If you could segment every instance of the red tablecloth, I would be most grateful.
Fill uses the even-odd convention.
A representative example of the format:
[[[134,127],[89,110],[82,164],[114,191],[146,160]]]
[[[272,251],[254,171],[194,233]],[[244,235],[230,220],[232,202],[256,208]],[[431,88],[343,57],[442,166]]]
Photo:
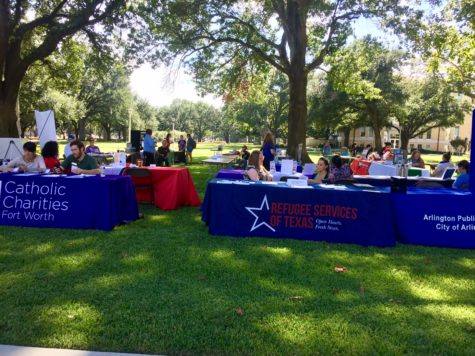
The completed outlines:
[[[155,206],[163,210],[174,210],[180,207],[187,206],[200,206],[201,202],[196,190],[189,170],[186,168],[152,167],[143,167],[151,171],[152,175],[154,202]],[[149,201],[149,192],[145,191],[137,191],[137,201]],[[141,178],[133,177],[134,182],[140,182]]]

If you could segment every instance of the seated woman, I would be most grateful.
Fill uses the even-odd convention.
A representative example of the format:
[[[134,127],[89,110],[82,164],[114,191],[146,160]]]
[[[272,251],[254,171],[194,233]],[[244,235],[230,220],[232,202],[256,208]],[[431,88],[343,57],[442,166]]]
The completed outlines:
[[[469,189],[469,163],[467,160],[463,160],[458,163],[458,170],[460,174],[458,176],[453,184],[453,188],[464,189]]]
[[[99,154],[101,153],[99,147],[95,145],[96,140],[95,139],[95,138],[91,136],[88,141],[89,141],[89,146],[86,147],[86,154]]]
[[[433,177],[437,177],[442,178],[446,169],[448,168],[452,168],[456,167],[454,165],[451,161],[451,152],[447,152],[443,154],[442,159],[442,160],[438,165],[432,174]]]
[[[41,152],[42,157],[43,157],[46,168],[55,173],[61,173],[61,164],[59,160],[58,159],[59,152],[58,143],[55,141],[48,141],[44,146]]]
[[[23,146],[23,155],[10,161],[7,166],[0,167],[0,171],[11,171],[16,168],[23,172],[44,172],[46,168],[45,163],[42,156],[36,154],[36,149],[37,145],[33,142],[26,142]]]
[[[272,175],[264,168],[263,164],[264,160],[264,156],[262,152],[258,150],[254,150],[250,155],[248,165],[244,175],[246,179],[256,181],[260,180],[265,181],[272,181]]]
[[[421,168],[425,168],[425,163],[423,159],[422,160],[420,151],[416,150],[414,150],[411,155],[411,161],[412,167]]]
[[[320,184],[325,180],[333,180],[333,176],[332,175],[329,171],[330,167],[329,168],[329,163],[327,159],[323,157],[321,157],[317,163],[316,172],[316,174],[314,178],[308,180],[309,185],[310,184]]]
[[[350,168],[348,164],[343,164],[343,162],[340,156],[336,155],[334,157],[333,155],[331,162],[332,164],[331,173],[333,177],[332,181],[336,181],[348,179],[352,179],[352,173]]]

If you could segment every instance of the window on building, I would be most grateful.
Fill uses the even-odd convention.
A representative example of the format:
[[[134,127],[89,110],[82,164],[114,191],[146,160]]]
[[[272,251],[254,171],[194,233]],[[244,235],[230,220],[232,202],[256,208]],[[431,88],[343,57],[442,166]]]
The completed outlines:
[[[430,150],[431,146],[428,144],[427,146],[426,144],[426,149],[429,150]]]
[[[427,132],[426,137],[427,139],[431,139],[431,130]]]
[[[417,137],[420,139],[423,139],[423,134],[421,134]]]
[[[365,127],[360,127],[360,137],[365,137]]]
[[[368,130],[368,137],[373,137],[374,135],[373,128],[369,127]]]
[[[455,127],[454,130],[454,138],[460,137],[459,136],[460,132],[460,128],[459,127]]]
[[[421,150],[422,148],[422,144],[418,144],[418,150]]]

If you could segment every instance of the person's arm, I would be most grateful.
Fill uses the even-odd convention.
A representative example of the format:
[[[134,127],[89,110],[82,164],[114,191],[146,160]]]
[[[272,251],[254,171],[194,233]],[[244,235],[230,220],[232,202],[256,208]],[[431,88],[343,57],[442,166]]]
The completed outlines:
[[[454,182],[452,186],[452,188],[458,189],[459,187],[460,189],[462,184],[461,179],[461,175],[459,175]]]
[[[61,164],[62,169],[66,170],[71,168],[71,163],[72,161],[71,156],[69,156],[65,158]]]
[[[44,172],[46,169],[46,165],[44,160],[42,156],[38,156],[37,168],[39,172]]]
[[[253,169],[251,169],[247,171],[247,174],[250,180],[254,181],[258,181],[259,180],[259,176],[257,170]]]
[[[76,173],[76,174],[93,175],[97,175],[101,174],[101,170],[98,168],[86,170],[84,169],[77,168]]]
[[[96,175],[101,174],[101,172],[100,168],[98,168],[96,161],[92,158],[90,156],[90,159],[88,163],[89,169],[82,169],[78,167],[75,173],[78,174],[92,175]]]

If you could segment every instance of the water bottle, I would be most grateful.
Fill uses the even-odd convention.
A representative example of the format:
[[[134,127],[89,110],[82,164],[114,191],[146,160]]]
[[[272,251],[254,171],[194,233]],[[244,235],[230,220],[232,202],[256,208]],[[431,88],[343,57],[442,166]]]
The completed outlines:
[[[276,172],[275,171],[276,165],[275,161],[270,161],[270,171]]]

